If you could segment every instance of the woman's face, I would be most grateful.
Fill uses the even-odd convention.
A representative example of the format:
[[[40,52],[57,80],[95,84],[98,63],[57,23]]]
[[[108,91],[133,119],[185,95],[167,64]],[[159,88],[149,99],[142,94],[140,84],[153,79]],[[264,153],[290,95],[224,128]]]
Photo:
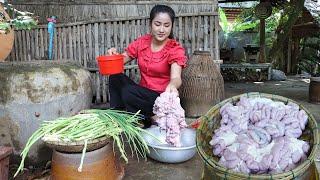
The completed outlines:
[[[151,33],[154,39],[160,42],[162,42],[166,40],[169,36],[171,32],[172,27],[172,23],[170,17],[167,13],[158,13],[152,21],[151,26]]]

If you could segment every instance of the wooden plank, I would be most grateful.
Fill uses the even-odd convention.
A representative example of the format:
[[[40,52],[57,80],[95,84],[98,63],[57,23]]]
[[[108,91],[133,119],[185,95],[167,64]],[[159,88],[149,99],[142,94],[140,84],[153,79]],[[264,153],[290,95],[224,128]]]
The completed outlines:
[[[102,76],[102,102],[105,103],[106,103],[108,99],[107,98],[107,87],[106,85],[107,81],[106,83],[107,79],[106,76]]]
[[[109,102],[110,98],[109,87],[108,89],[109,83],[109,76],[104,77],[106,78],[105,84],[106,86],[106,92],[107,102]]]
[[[39,36],[40,40],[39,49],[40,47],[39,51],[40,57],[42,59],[44,59],[45,55],[44,46],[44,42],[43,29],[40,29]]]
[[[99,47],[100,47],[99,54],[100,55],[101,55],[105,54],[106,50],[105,45],[105,25],[104,23],[100,23],[99,25],[100,29],[99,33],[101,36]]]
[[[126,36],[125,47],[127,47],[129,45],[130,41],[130,32],[129,21],[126,21],[125,24]]]
[[[208,38],[209,34],[207,33],[209,33],[208,22],[208,16],[204,16],[204,26],[203,30],[204,34],[203,32],[204,36],[204,50],[207,51],[208,51],[209,47],[208,49]]]
[[[48,52],[49,40],[49,36],[47,28],[44,28],[43,31],[43,36],[44,54],[43,58],[46,59],[48,59]],[[53,57],[53,58],[57,55],[54,55],[54,49],[52,49]],[[53,47],[51,48],[54,48],[54,43],[56,43],[53,38]],[[54,36],[55,36],[57,32],[56,33],[56,29],[55,28]]]
[[[99,54],[99,28],[98,23],[95,23],[94,26],[94,48],[95,50],[94,57],[91,58],[93,59],[89,59],[91,62],[91,64],[94,64],[95,60],[95,56],[96,58]]]
[[[69,59],[74,60],[73,55],[73,38],[72,34],[73,36],[72,31],[72,27],[68,27],[68,36],[69,40],[68,38],[69,44],[69,48],[68,46],[69,50]]]
[[[27,48],[26,35],[26,31],[24,30],[20,31],[22,32],[22,42],[21,42],[23,46],[23,57],[22,61],[27,61]]]
[[[136,20],[134,20],[134,39],[138,38],[138,21]]]
[[[150,22],[150,20],[148,19],[146,19],[146,32],[149,32]]]
[[[119,23],[115,21],[114,23],[113,21],[113,38],[114,46],[119,52],[118,43],[117,37],[119,32],[117,27],[117,23]]]
[[[35,35],[35,30],[31,30],[29,31],[30,43],[30,50],[29,48],[30,60],[36,59],[35,58],[35,38],[34,33]]]
[[[27,46],[26,45],[27,60],[30,61],[31,59],[31,44],[30,46],[31,42],[30,35],[30,31],[26,30],[25,32],[26,32],[25,36],[26,34],[26,44]]]
[[[62,28],[62,38],[63,46],[62,44],[63,51],[62,58],[64,59],[68,59],[67,52],[67,28]]]
[[[195,31],[195,18],[197,18],[193,16],[191,19],[192,19],[192,32],[191,30],[192,34],[191,32],[192,36],[192,40],[191,43],[192,49],[191,53],[193,54],[194,51],[196,47],[195,44],[196,46],[195,36],[196,32]]]
[[[93,71],[86,69],[89,71],[90,71],[90,75],[92,80],[91,86],[93,95],[95,98],[96,94],[96,71]]]
[[[18,48],[19,46],[18,50],[19,58],[18,57],[17,61],[22,61],[23,59],[23,43],[21,43],[22,41],[22,31],[20,30],[18,31],[16,31],[18,39],[18,46],[19,44]]]
[[[78,25],[77,28],[77,46],[78,56],[78,60],[81,65],[85,65],[82,63],[81,48],[81,36],[80,29],[80,25]]]
[[[54,39],[54,44],[53,48],[54,46],[53,52],[54,52],[52,57],[54,58],[52,59],[58,59],[59,58],[58,55],[58,30],[59,29],[55,28]],[[47,37],[46,35],[45,37]],[[46,42],[45,44],[47,44]]]
[[[59,60],[62,60],[63,59],[62,55],[63,53],[62,49],[63,51],[62,42],[62,37],[63,39],[62,34],[62,28],[58,28],[58,36],[59,44],[58,42],[59,54]]]
[[[141,30],[141,21],[139,18],[137,21],[137,36],[135,37],[140,37],[142,33]]]
[[[35,48],[34,46],[35,52],[35,59],[39,60],[40,58],[41,60],[39,50],[39,29],[35,29]]]
[[[112,47],[111,40],[111,31],[112,27],[110,22],[108,22],[107,25],[107,30],[106,28],[107,32],[107,48],[105,49],[108,49]]]
[[[82,36],[81,40],[82,38],[83,51],[83,55],[82,57],[84,58],[80,61],[82,62],[83,59],[83,62],[82,65],[83,63],[84,67],[87,67],[87,53],[88,55],[87,49],[86,34],[87,34],[86,31],[86,25],[82,25],[81,27],[82,29],[81,38]]]
[[[101,77],[99,73],[100,72],[96,72],[96,103],[101,103],[101,99],[100,88],[101,88],[100,83],[101,82],[100,77]]]
[[[189,31],[189,27],[188,29],[189,25],[189,22],[188,17],[184,17],[184,32],[185,30],[184,35],[184,45],[186,48],[186,53],[189,55],[191,55],[191,53],[189,49],[190,49],[189,36],[188,37]]]
[[[124,44],[124,36],[125,36],[122,22],[120,22],[119,25],[119,32],[120,36],[119,34],[120,38],[120,47],[119,52],[123,52]]]
[[[129,41],[131,42],[135,40],[135,22],[133,19],[130,23],[130,40]]]
[[[146,31],[146,19],[142,19],[141,22],[141,26],[140,31],[141,29],[141,34],[143,34],[144,35]]]
[[[197,23],[197,43],[196,50],[203,50],[201,46],[202,35],[201,31],[201,27],[202,21],[201,16],[198,16]]]
[[[88,24],[87,28],[88,44],[88,59],[91,60],[94,54],[93,50],[94,52],[94,50],[92,46],[94,44],[92,44],[93,42],[92,37],[93,29],[91,24]]]
[[[179,23],[178,30],[179,34],[178,32],[179,41],[182,45],[183,43],[183,28],[182,17],[179,17]]]
[[[72,28],[73,30],[72,35],[73,33],[73,49],[74,47],[73,52],[74,56],[74,60],[77,60],[80,65],[81,65],[81,64],[78,57],[77,48],[77,26],[73,26]]]
[[[209,37],[209,47],[211,55],[215,60],[214,50],[213,52],[214,46],[214,42],[213,44],[214,38],[214,29],[215,31],[214,22],[214,18],[215,17],[211,16],[209,18],[209,34],[210,32]]]
[[[19,59],[19,43],[18,38],[17,34],[18,36],[18,31],[15,31],[15,35],[14,42],[15,52],[14,50],[15,54],[15,61],[18,61]]]
[[[218,16],[215,16],[214,20],[215,22],[214,39],[214,43],[215,49],[214,47],[215,52],[214,55],[215,53],[215,58],[216,60],[220,60],[219,44],[218,37],[219,37],[219,33],[218,29],[219,25],[219,21]]]

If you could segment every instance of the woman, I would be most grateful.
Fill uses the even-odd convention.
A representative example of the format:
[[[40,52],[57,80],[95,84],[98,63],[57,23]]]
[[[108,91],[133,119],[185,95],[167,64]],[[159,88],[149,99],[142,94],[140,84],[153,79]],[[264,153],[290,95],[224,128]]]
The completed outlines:
[[[134,59],[137,59],[141,77],[139,85],[135,84],[133,81],[123,74],[112,75],[109,77],[110,99],[110,107],[120,109],[124,108],[130,112],[137,112],[139,109],[145,117],[144,123],[146,127],[150,126],[150,118],[154,119],[156,118],[153,113],[153,105],[157,97],[164,91],[171,92],[177,92],[182,83],[181,78],[181,71],[186,65],[187,59],[185,55],[185,51],[179,43],[173,39],[173,26],[175,14],[172,8],[164,5],[155,5],[150,12],[150,33],[138,38],[128,46],[123,54],[124,56],[124,63],[127,63]],[[108,55],[118,54],[115,48],[108,49]]]

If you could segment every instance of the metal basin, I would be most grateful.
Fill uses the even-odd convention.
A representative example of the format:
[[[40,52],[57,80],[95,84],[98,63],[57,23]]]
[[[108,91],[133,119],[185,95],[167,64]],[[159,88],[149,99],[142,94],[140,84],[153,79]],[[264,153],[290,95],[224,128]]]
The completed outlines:
[[[158,138],[159,140],[156,139],[147,134],[143,134],[143,136],[149,147],[150,153],[147,155],[151,158],[158,161],[168,163],[178,163],[186,161],[190,159],[195,155],[196,151],[196,130],[187,128],[182,130],[180,138],[181,146],[182,147],[175,147],[165,142],[166,133],[164,130],[160,130],[160,128],[156,126],[146,129],[149,132]]]

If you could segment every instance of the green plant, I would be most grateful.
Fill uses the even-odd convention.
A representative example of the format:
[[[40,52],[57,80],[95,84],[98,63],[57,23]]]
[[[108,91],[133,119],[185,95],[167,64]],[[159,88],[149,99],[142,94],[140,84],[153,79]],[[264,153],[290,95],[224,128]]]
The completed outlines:
[[[311,76],[316,77],[320,77],[320,33],[312,37],[305,38],[302,40],[301,47],[301,53],[298,59],[299,61],[298,65],[298,70],[300,71],[304,71],[310,74]]]
[[[39,129],[33,133],[31,137],[28,140],[21,154],[22,159],[18,168],[14,176],[16,176],[19,172],[23,170],[24,165],[24,161],[32,145],[41,138],[45,141],[68,142],[84,142],[84,146],[78,172],[82,170],[83,159],[85,155],[88,140],[93,140],[100,137],[109,137],[113,139],[115,144],[119,149],[122,158],[127,162],[127,155],[124,149],[124,136],[133,154],[133,150],[137,156],[140,155],[145,158],[149,150],[148,146],[142,136],[142,132],[147,134],[157,139],[156,137],[139,127],[139,121],[143,118],[139,113],[140,111],[133,113],[111,109],[104,110],[92,109],[82,111],[78,114],[70,117],[61,117],[53,121],[45,121],[41,124]]]
[[[7,19],[3,16],[0,17],[0,33],[7,32],[11,29],[9,28],[20,29],[25,29],[29,30],[37,26],[37,20],[33,13],[20,11],[16,9],[10,4],[9,4],[6,2],[0,2],[0,6],[1,4],[4,8],[4,9],[9,15],[12,19],[11,20]]]
[[[238,32],[246,31],[252,29],[257,26],[258,21],[244,21],[237,19],[233,22],[229,22],[223,9],[221,8],[219,8],[219,24],[223,32],[223,41],[222,48],[226,48],[227,47],[227,43],[230,37],[234,35]]]

